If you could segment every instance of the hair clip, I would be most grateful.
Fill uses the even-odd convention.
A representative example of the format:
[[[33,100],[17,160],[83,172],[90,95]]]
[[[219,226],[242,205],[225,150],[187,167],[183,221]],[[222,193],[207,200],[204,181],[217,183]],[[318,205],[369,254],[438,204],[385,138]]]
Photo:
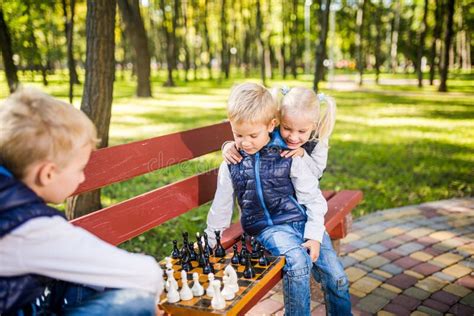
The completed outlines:
[[[290,90],[291,89],[287,86],[283,86],[282,88],[281,86],[281,92],[284,97]]]
[[[320,93],[318,94],[317,95],[317,96],[319,100],[319,102],[325,102],[326,100],[326,95],[324,93]]]

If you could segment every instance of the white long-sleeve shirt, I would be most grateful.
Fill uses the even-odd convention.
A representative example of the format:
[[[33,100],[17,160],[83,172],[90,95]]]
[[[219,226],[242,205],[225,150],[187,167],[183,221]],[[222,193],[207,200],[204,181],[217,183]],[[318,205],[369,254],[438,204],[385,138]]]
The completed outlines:
[[[328,145],[329,139],[320,139],[310,155],[304,150],[303,160],[308,166],[310,170],[318,180],[321,178],[325,169],[327,165],[328,155],[329,143]]]
[[[137,289],[155,293],[159,296],[163,288],[163,276],[162,271],[153,257],[144,255],[131,253],[108,244],[82,228],[74,226],[64,219],[58,216],[51,217],[40,217],[29,220],[0,239],[0,276],[12,276],[26,274],[36,274],[71,282],[100,287]]]
[[[296,197],[299,203],[305,205],[307,210],[307,221],[305,227],[304,238],[315,240],[321,243],[323,235],[325,231],[324,220],[324,216],[327,211],[327,203],[322,194],[319,188],[319,184],[313,173],[300,156],[293,159],[290,173],[290,177],[296,192]],[[230,173],[227,165],[224,161],[220,166],[218,176],[216,193],[207,217],[207,225],[206,232],[209,236],[210,245],[215,245],[214,231],[218,230],[222,232],[230,226],[234,202],[234,191]]]

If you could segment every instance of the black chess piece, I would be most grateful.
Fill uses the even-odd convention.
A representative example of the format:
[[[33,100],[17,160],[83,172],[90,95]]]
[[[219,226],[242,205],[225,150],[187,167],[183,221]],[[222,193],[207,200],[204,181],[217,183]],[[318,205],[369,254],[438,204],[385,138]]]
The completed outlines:
[[[172,258],[175,259],[179,259],[180,257],[180,252],[177,245],[177,240],[173,240],[173,249],[171,255]]]
[[[206,232],[203,233],[204,241],[204,252],[208,254],[209,256],[213,255],[213,251],[212,247],[210,247],[208,240],[208,236]]]
[[[268,266],[269,264],[268,258],[266,257],[263,249],[259,249],[260,257],[258,261],[259,265],[262,266]]]
[[[181,264],[182,270],[184,270],[188,272],[192,269],[192,266],[190,262],[189,251],[189,250],[186,246],[181,253]]]
[[[215,257],[221,257],[219,258],[225,257],[225,250],[221,243],[220,231],[215,231],[216,243],[216,245],[214,253]]]
[[[249,252],[248,254],[247,252],[246,259],[247,259],[246,262],[245,270],[243,272],[243,277],[249,279],[255,277],[256,273],[252,265]]]
[[[233,255],[231,259],[231,263],[236,265],[239,264],[240,260],[238,250],[238,246],[239,245],[235,244],[233,246]]]
[[[183,253],[183,251],[186,247],[189,250],[188,242],[189,244],[188,238],[188,234],[187,232],[183,232],[182,237],[183,235],[183,245],[180,251],[180,253]]]
[[[247,247],[246,240],[246,234],[244,233],[241,238],[241,250],[239,255],[240,259],[240,264],[242,265],[246,265],[247,255],[248,253],[249,255],[249,251]]]
[[[206,275],[210,273],[214,273],[214,268],[212,264],[209,259],[208,255],[205,252],[204,257],[204,261],[203,274],[207,274]]]
[[[189,243],[188,246],[190,257],[190,261],[196,261],[197,259],[197,255],[195,251],[194,246],[192,243]]]
[[[199,233],[197,233],[196,236],[198,248],[197,259],[196,259],[200,267],[204,267],[205,261],[204,255],[204,251],[201,238],[200,237]]]
[[[252,248],[251,257],[253,259],[258,259],[260,255],[259,247],[260,245],[258,241],[253,237],[251,239],[251,244]]]

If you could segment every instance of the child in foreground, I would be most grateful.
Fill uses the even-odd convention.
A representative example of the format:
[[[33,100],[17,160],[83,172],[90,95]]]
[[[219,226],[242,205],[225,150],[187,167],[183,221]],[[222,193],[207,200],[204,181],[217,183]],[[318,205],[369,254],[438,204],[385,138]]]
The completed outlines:
[[[74,192],[85,179],[83,171],[97,142],[95,127],[86,115],[72,106],[33,89],[24,89],[10,96],[0,107],[0,314],[5,315],[154,315],[156,311],[156,300],[161,293],[163,285],[162,272],[154,258],[121,250],[99,239],[85,230],[69,223],[62,213],[47,205],[60,203]]]
[[[301,157],[286,158],[282,152],[289,150],[279,132],[272,132],[276,126],[278,113],[277,103],[268,90],[262,86],[251,83],[245,83],[234,87],[228,100],[228,114],[234,137],[235,144],[242,158],[239,163],[227,165],[224,161],[220,166],[216,194],[208,215],[206,232],[212,237],[215,230],[224,230],[230,226],[235,193],[241,210],[241,223],[244,231],[253,236],[273,255],[284,255],[286,260],[283,279],[284,287],[285,315],[310,315],[310,273],[323,285],[328,313],[332,315],[351,315],[351,305],[348,290],[348,281],[342,266],[339,261],[324,226],[324,215],[327,210],[327,204],[320,190],[318,181]]]

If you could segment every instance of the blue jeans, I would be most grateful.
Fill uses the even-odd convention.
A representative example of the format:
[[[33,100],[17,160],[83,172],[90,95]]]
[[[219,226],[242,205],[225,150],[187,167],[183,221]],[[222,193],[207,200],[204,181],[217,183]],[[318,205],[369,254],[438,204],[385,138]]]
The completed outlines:
[[[310,272],[317,282],[321,283],[324,293],[326,305],[326,310],[328,315],[352,315],[350,297],[348,290],[349,284],[347,277],[341,264],[332,246],[329,235],[325,232],[323,238],[318,259],[314,264],[311,260],[306,248],[300,245],[304,243],[304,232],[305,222],[301,221],[280,225],[270,226],[260,233],[257,237],[258,241],[273,255],[284,255],[286,261],[283,280],[284,292],[285,315],[294,315],[299,316],[306,315],[310,315]]]

